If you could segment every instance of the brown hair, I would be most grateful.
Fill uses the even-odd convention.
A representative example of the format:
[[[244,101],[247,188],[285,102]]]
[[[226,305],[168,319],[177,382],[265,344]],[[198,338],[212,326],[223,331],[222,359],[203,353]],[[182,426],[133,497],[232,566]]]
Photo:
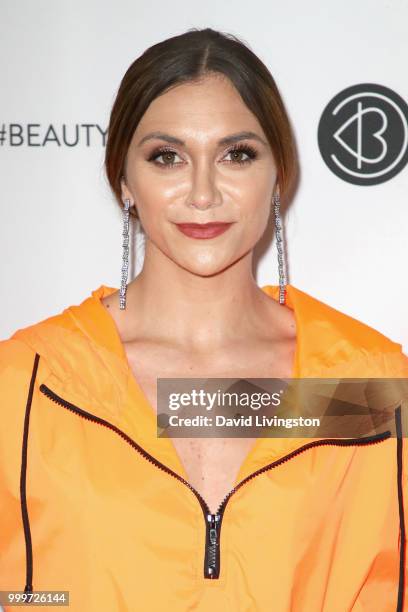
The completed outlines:
[[[192,28],[184,33],[167,39],[150,47],[129,66],[120,84],[110,115],[105,155],[105,168],[109,183],[118,203],[122,208],[121,178],[125,175],[125,165],[127,153],[134,131],[151,102],[171,87],[182,83],[195,81],[212,73],[222,73],[232,82],[246,105],[257,118],[268,140],[277,165],[277,175],[282,205],[292,189],[297,175],[297,160],[295,142],[288,116],[274,79],[266,66],[246,44],[233,35],[208,28],[202,29]],[[135,216],[135,207],[131,207],[130,213]]]

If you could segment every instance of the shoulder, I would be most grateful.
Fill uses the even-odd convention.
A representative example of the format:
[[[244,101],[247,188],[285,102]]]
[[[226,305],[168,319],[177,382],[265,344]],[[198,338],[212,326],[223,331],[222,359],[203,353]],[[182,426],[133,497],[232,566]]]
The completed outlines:
[[[27,397],[30,386],[32,376],[36,374],[38,369],[39,360],[35,350],[19,340],[12,338],[0,341],[0,409],[2,421],[11,412],[10,407],[16,404],[21,405]]]
[[[0,340],[0,397],[2,401],[15,399],[20,405],[22,396],[27,396],[32,377],[35,381],[37,386],[42,378],[49,374],[50,369],[46,360],[40,356],[51,350],[55,340],[55,331],[48,339],[49,330],[58,328],[58,323],[63,313],[58,313],[34,323],[18,329],[8,338]],[[0,406],[0,411],[4,407]]]
[[[62,358],[67,345],[74,344],[79,332],[79,323],[71,313],[76,309],[80,309],[89,299],[78,305],[74,304],[52,313],[48,316],[38,320],[31,324],[16,329],[9,338],[0,341],[0,377],[8,377],[13,373],[27,376],[34,369],[34,361],[39,358],[39,374],[52,369],[56,367],[58,371],[63,369]],[[84,307],[84,316],[87,316]],[[92,318],[92,312],[88,317]]]
[[[0,375],[3,379],[4,376],[15,376],[19,373],[25,373],[32,370],[34,363],[36,352],[33,348],[29,346],[24,342],[14,337],[9,337],[11,338],[0,340]]]
[[[0,418],[1,422],[0,435],[1,458],[0,465],[0,491],[5,470],[18,468],[16,463],[21,453],[21,442],[24,426],[26,408],[30,393],[31,382],[38,366],[38,359],[34,350],[19,340],[10,338],[0,341]]]
[[[300,306],[303,312],[305,311],[314,326],[324,326],[329,324],[333,332],[353,340],[358,344],[364,345],[366,343],[373,346],[383,347],[387,348],[395,344],[392,340],[378,330],[364,322],[307,293],[296,288],[295,293],[296,301]]]
[[[304,342],[310,349],[308,356],[311,361],[316,360],[333,370],[333,376],[336,376],[336,371],[341,369],[342,376],[399,377],[408,377],[408,356],[404,354],[401,343],[394,341],[378,330],[362,321],[297,288],[293,288],[292,294],[296,311],[297,310]]]

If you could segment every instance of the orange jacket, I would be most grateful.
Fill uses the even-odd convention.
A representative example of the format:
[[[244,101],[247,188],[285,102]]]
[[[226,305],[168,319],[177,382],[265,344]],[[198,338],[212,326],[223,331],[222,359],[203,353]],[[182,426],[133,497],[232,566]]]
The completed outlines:
[[[288,438],[259,438],[241,466],[234,487],[217,516],[209,516],[205,502],[190,485],[171,439],[156,437],[156,414],[132,375],[114,321],[99,300],[117,289],[102,285],[84,301],[38,323],[19,330],[0,344],[0,590],[69,591],[71,612],[164,612],[220,612],[391,612],[408,610],[406,590],[405,530],[406,526],[408,446],[406,439],[382,436],[367,441]],[[296,377],[408,377],[408,360],[399,345],[370,327],[289,285],[287,303],[295,312],[297,327]],[[278,287],[269,285],[262,288],[271,298],[278,300]],[[211,545],[210,534],[218,538],[218,545]]]

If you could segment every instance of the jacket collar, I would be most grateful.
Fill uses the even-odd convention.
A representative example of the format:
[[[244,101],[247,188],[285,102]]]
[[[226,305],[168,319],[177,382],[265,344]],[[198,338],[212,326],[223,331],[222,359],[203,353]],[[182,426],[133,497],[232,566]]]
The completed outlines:
[[[114,320],[100,299],[118,290],[113,287],[101,285],[78,305],[72,305],[58,314],[33,325],[16,331],[12,337],[22,340],[41,355],[41,361],[45,362],[47,375],[43,382],[61,397],[92,414],[108,421],[121,429],[154,456],[187,479],[187,476],[170,439],[157,437],[156,414],[133,376]],[[287,306],[294,311],[297,330],[297,346],[293,377],[343,377],[408,376],[407,359],[401,361],[400,346],[370,327],[336,310],[292,285],[287,284]],[[244,462],[237,476],[237,482],[257,469],[311,440],[302,438],[259,438]],[[279,285],[266,285],[261,288],[273,299],[279,300]]]

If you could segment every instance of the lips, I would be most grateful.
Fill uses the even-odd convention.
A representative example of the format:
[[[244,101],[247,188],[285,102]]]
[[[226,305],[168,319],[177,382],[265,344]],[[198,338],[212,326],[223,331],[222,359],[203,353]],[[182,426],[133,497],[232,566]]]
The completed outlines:
[[[178,223],[177,225],[184,227],[190,227],[203,228],[217,226],[230,225],[230,223],[226,222],[210,222],[206,223]]]
[[[233,223],[215,222],[210,222],[205,224],[193,223],[182,223],[176,224],[177,227],[181,232],[190,237],[203,239],[204,238],[210,238],[215,237],[225,232]]]

